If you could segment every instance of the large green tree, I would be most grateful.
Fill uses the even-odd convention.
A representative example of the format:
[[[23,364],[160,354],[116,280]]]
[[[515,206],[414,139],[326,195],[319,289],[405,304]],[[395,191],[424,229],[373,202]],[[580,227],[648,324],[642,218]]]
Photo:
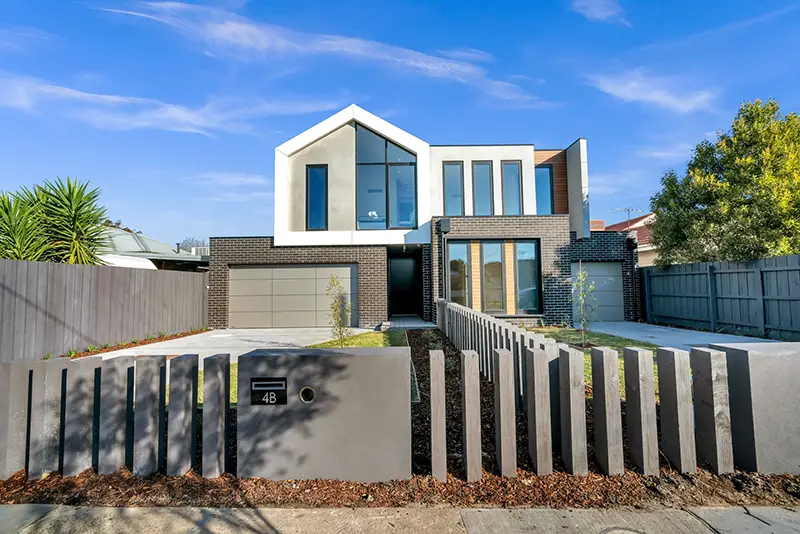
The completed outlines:
[[[716,142],[705,140],[697,145],[682,177],[670,170],[661,178],[662,190],[651,198],[651,208],[656,216],[652,225],[652,242],[658,252],[657,265],[710,261],[740,261],[780,255],[800,254],[800,118],[795,112],[782,117],[777,102],[771,99],[765,103],[759,100],[742,104],[729,132],[718,132]]]
[[[24,188],[14,193],[0,193],[0,258],[64,263],[98,265],[102,263],[99,257],[103,247],[106,210],[99,203],[100,189],[89,189],[89,183],[69,179],[59,180],[47,181],[30,189]]]

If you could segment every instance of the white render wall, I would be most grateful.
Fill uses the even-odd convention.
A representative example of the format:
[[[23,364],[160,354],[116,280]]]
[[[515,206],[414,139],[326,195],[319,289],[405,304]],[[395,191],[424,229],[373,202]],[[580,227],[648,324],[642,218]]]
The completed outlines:
[[[588,165],[586,139],[581,138],[576,141],[566,150],[567,163],[568,205],[570,217],[570,230],[575,232],[578,239],[589,237],[590,233],[589,189],[588,180]]]
[[[459,161],[463,162],[464,176],[464,215],[474,215],[472,168],[472,161],[492,161],[494,215],[503,215],[501,161],[522,161],[522,181],[523,193],[522,206],[524,215],[532,215],[536,214],[534,149],[533,145],[502,145],[486,146],[477,145],[473,146],[430,146],[430,187],[431,211],[433,216],[444,216],[443,179],[443,162]]]

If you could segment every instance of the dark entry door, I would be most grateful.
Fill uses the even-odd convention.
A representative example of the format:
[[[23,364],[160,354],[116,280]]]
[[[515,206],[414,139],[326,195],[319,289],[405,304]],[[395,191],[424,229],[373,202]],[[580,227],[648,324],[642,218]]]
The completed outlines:
[[[422,274],[420,258],[416,255],[405,255],[401,256],[389,256],[389,299],[390,315],[422,315]]]

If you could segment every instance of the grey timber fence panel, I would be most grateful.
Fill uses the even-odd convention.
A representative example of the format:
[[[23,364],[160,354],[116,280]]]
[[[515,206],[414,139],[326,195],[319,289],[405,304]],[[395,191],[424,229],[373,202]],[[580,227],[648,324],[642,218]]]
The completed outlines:
[[[145,270],[102,266],[73,265],[7,260],[0,260],[0,362],[43,359],[47,354],[58,355],[74,350],[80,351],[91,345],[99,346],[139,339],[165,332],[171,333],[204,327],[207,323],[207,273]]]
[[[664,269],[648,267],[642,269],[645,303],[649,322],[653,323],[735,333],[794,341],[800,340],[800,256],[795,255],[761,259],[745,262],[710,262],[671,266]]]

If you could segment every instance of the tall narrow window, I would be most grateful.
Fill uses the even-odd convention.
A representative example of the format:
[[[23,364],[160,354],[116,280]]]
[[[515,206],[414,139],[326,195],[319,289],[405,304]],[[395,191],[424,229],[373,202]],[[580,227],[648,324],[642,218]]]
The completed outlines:
[[[479,216],[489,216],[493,215],[493,197],[492,162],[472,162],[473,186],[474,210],[474,215]]]
[[[505,313],[504,269],[503,252],[503,243],[499,242],[485,242],[481,244],[482,248],[481,268],[483,300],[483,311],[487,313]]]
[[[449,300],[455,303],[465,306],[469,306],[470,289],[469,278],[470,269],[469,254],[469,242],[448,242],[448,249],[449,275]]]
[[[327,203],[328,199],[327,186],[327,175],[328,169],[327,165],[306,165],[306,230],[327,230]]]
[[[537,215],[551,215],[554,213],[553,182],[553,169],[552,165],[540,165],[535,168],[535,181],[536,203]]]
[[[443,164],[444,184],[444,216],[460,216],[464,215],[463,191],[463,162],[446,162]]]
[[[356,192],[357,230],[408,229],[417,228],[416,191],[416,155],[410,152],[357,123],[356,126]]]
[[[517,314],[541,314],[541,285],[539,247],[539,241],[516,242],[516,267],[517,289]]]
[[[522,211],[521,168],[521,162],[502,162],[502,178],[503,200],[503,215],[521,215]]]

